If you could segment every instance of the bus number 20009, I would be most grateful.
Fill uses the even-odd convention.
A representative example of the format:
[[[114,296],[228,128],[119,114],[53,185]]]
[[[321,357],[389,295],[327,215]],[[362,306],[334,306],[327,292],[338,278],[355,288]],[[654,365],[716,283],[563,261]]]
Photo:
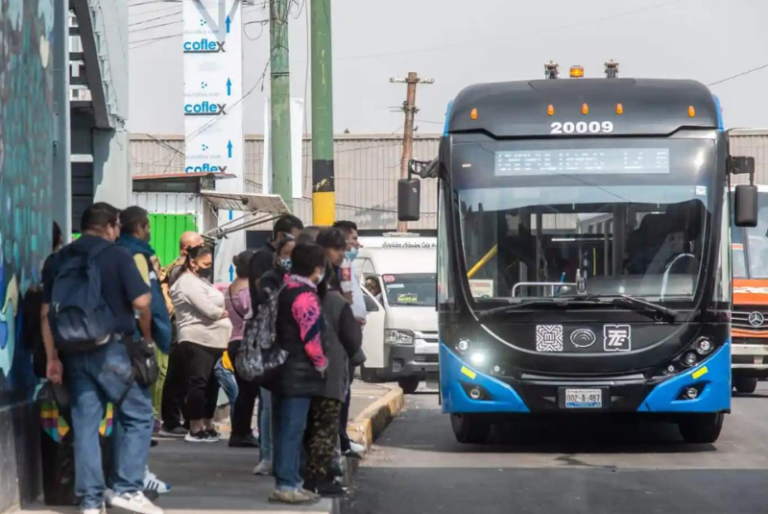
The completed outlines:
[[[588,122],[583,121],[579,122],[553,122],[551,125],[551,134],[578,134],[611,133],[614,129],[614,124],[610,121],[606,121],[600,122],[596,121]]]

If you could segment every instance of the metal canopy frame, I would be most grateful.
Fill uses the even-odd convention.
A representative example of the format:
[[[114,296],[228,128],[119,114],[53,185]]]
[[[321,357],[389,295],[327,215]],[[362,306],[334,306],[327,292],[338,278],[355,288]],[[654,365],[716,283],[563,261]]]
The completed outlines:
[[[207,190],[199,193],[213,209],[242,212],[247,213],[243,217],[231,220],[203,234],[203,237],[214,239],[222,239],[232,233],[275,220],[284,214],[291,213],[280,195],[249,193],[229,193]]]

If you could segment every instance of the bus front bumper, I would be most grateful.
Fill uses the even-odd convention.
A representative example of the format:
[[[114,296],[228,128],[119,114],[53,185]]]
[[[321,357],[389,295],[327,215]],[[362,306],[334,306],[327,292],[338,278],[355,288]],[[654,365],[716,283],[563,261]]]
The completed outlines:
[[[726,343],[702,363],[679,374],[661,381],[636,376],[617,377],[595,380],[575,380],[569,377],[527,376],[520,380],[497,377],[464,362],[444,345],[440,344],[440,383],[443,412],[448,413],[524,414],[529,413],[612,412],[679,413],[715,412],[730,412],[731,398],[731,343]],[[590,409],[571,409],[564,406],[564,393],[566,389],[600,389],[602,393],[602,407]],[[695,399],[685,399],[682,395],[689,387],[694,387],[700,392]]]

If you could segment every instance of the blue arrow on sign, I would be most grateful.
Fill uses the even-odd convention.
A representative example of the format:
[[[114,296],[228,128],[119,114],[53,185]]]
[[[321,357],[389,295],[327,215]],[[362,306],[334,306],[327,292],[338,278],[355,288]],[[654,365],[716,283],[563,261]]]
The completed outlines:
[[[231,93],[232,83],[230,79],[228,79],[226,84],[227,88],[227,96],[231,96]]]
[[[228,154],[229,159],[230,158],[232,158],[233,150],[233,145],[230,139],[227,146]]]
[[[229,212],[229,220],[233,220],[233,212],[231,209]]]
[[[234,265],[232,264],[230,264],[229,269],[229,278],[230,282],[233,282],[234,280]]]
[[[229,33],[230,33],[231,21],[230,17],[228,16],[227,15],[226,22],[226,32]]]

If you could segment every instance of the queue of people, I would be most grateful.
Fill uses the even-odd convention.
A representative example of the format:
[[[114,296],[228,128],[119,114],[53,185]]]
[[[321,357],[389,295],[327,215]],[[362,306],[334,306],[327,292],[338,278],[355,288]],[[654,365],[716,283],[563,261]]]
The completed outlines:
[[[110,505],[143,514],[163,514],[150,499],[171,489],[148,469],[147,459],[153,435],[182,438],[190,444],[216,443],[220,438],[213,421],[220,387],[229,399],[232,425],[229,447],[261,449],[253,474],[275,476],[275,488],[269,501],[292,504],[316,502],[321,496],[342,495],[340,455],[358,459],[362,449],[349,441],[346,430],[353,370],[365,361],[361,343],[366,311],[359,285],[351,279],[350,266],[359,246],[355,223],[339,222],[330,228],[304,227],[298,218],[287,214],[276,221],[271,240],[261,250],[243,252],[233,259],[236,277],[230,285],[212,283],[213,251],[192,231],[181,235],[179,257],[164,269],[151,247],[149,213],[138,206],[121,211],[105,203],[94,204],[83,214],[80,239],[60,249],[47,260],[44,267],[41,322],[48,381],[67,386],[71,399],[75,447],[75,490],[84,513],[97,514]],[[237,367],[246,345],[253,345],[254,315],[274,304],[273,333],[268,336],[283,358],[270,373],[247,380]],[[111,476],[103,476],[98,435],[104,400],[115,406],[117,458]],[[253,434],[252,417],[258,404],[258,438]]]

